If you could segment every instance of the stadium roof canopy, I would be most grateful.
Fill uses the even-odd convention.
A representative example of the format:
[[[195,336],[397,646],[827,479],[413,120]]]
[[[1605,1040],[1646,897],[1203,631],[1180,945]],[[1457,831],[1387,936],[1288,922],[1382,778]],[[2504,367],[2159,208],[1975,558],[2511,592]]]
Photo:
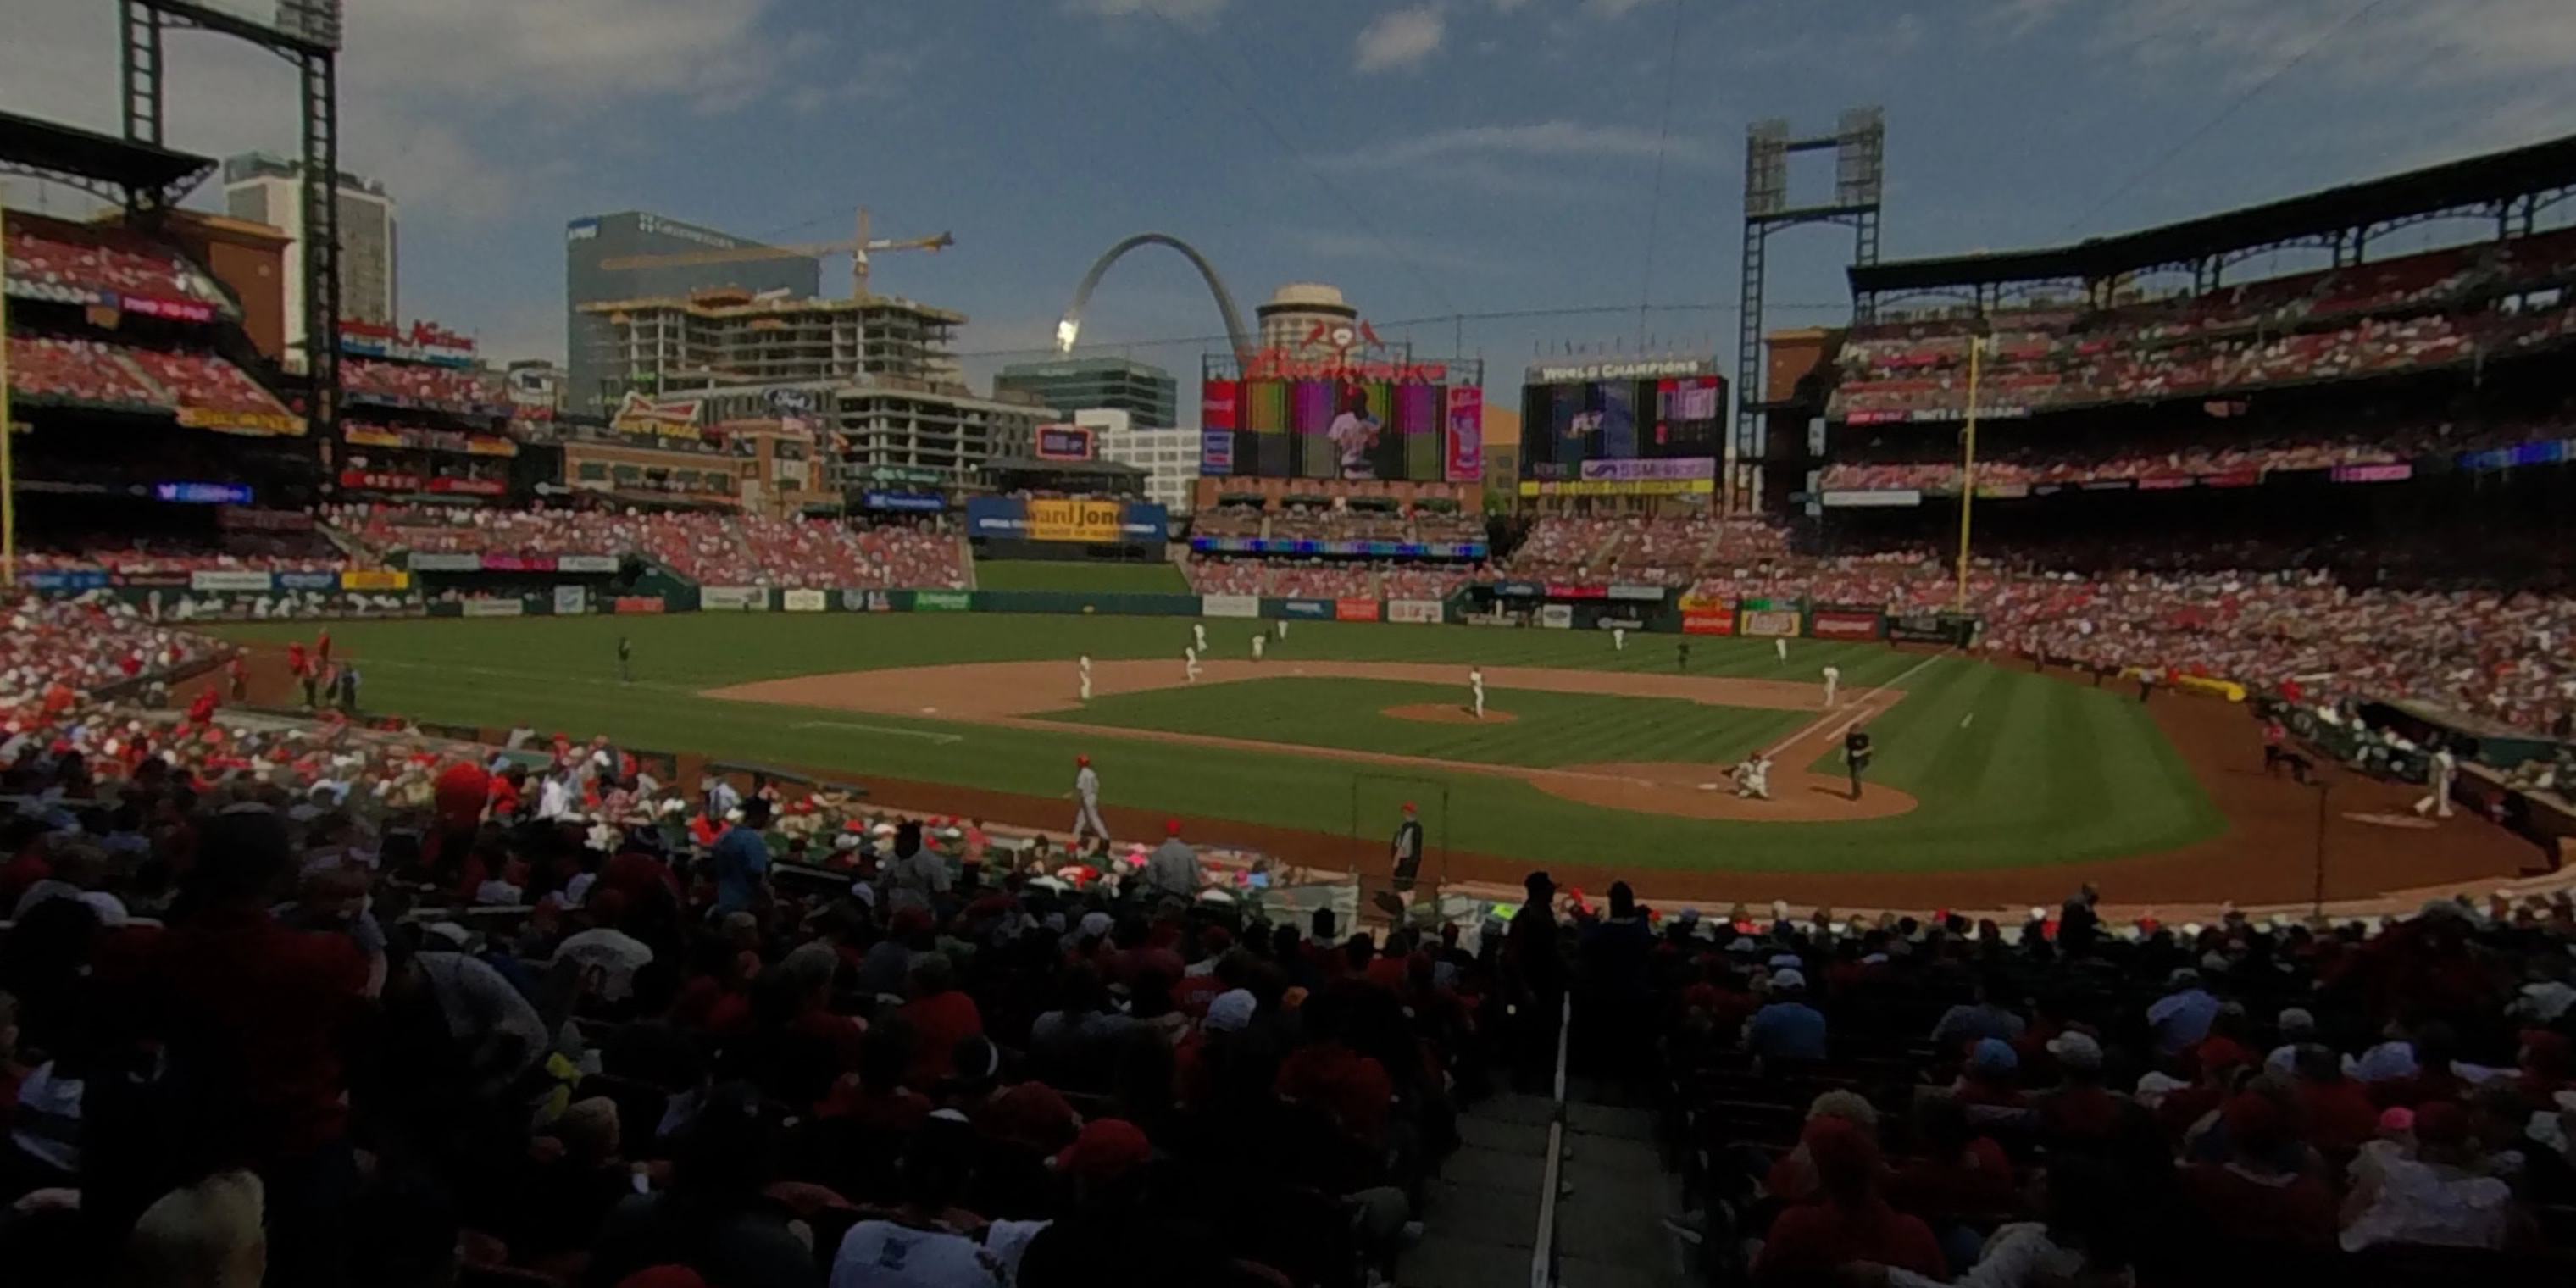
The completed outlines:
[[[2576,135],[2451,162],[2232,211],[2057,247],[1854,265],[1847,272],[1855,294],[1880,294],[2054,280],[2097,281],[2136,271],[2185,265],[2230,254],[2449,213],[2466,212],[2576,185]]]
[[[0,112],[0,169],[61,182],[110,198],[159,205],[171,204],[211,174],[218,165],[213,159],[149,144],[135,142],[14,113]]]

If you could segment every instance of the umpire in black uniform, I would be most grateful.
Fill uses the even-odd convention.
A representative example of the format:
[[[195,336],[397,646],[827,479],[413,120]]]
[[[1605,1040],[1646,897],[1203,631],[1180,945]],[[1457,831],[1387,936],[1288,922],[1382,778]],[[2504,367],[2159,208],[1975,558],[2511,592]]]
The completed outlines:
[[[1844,743],[1851,790],[1851,799],[1857,801],[1861,798],[1863,774],[1867,767],[1872,753],[1872,738],[1866,730],[1855,726],[1845,734]]]

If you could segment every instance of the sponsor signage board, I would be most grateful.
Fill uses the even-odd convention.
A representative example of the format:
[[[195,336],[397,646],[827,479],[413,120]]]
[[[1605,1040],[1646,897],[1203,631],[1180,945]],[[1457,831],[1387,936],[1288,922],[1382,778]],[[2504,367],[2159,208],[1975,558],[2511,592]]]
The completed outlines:
[[[1890,489],[1886,490],[1831,490],[1820,493],[1819,502],[1824,508],[1900,508],[1921,506],[1923,493],[1918,489]]]
[[[1641,459],[1596,459],[1581,461],[1578,476],[1584,481],[1714,480],[1716,472],[1716,458],[1701,457],[1695,458]]]
[[[558,615],[582,615],[588,612],[588,597],[586,589],[579,585],[557,585],[553,590],[553,612]]]
[[[479,597],[465,599],[461,605],[462,616],[470,618],[520,617],[525,614],[525,605],[521,599],[514,597]]]
[[[1570,629],[1573,623],[1573,609],[1571,605],[1559,604],[1549,604],[1541,606],[1538,617],[1540,627],[1551,629]]]
[[[153,484],[153,493],[156,500],[169,503],[235,505],[246,506],[253,503],[253,490],[247,484],[189,481],[163,481]]]
[[[555,567],[558,572],[591,574],[598,573],[615,573],[619,567],[618,557],[605,555],[562,555],[555,558]]]
[[[401,570],[379,569],[346,570],[339,575],[340,588],[347,591],[402,591],[410,588],[410,574]]]
[[[1703,596],[1693,593],[1684,593],[1677,601],[1678,608],[1684,612],[1705,611],[1718,611],[1732,613],[1734,606],[1731,601],[1722,597]]]
[[[1660,602],[1665,596],[1665,588],[1660,586],[1637,584],[1614,584],[1606,587],[1606,597],[1612,600],[1642,602]]]
[[[1331,619],[1334,615],[1334,602],[1329,600],[1299,599],[1282,600],[1280,609],[1282,616],[1294,618]]]
[[[1609,597],[1610,588],[1607,584],[1587,583],[1545,583],[1544,588],[1545,597],[1552,599],[1603,599]]]
[[[1518,494],[1525,497],[1561,496],[1672,495],[1714,494],[1714,481],[1709,479],[1591,479],[1587,480],[1522,480],[1518,486]]]
[[[868,509],[904,512],[937,512],[946,509],[946,501],[939,493],[882,489],[870,489],[863,492],[863,507]]]
[[[701,608],[713,611],[765,611],[768,607],[768,589],[760,586],[708,586],[702,588],[700,594]]]
[[[1684,611],[1682,618],[1682,632],[1691,635],[1727,636],[1735,634],[1735,615],[1732,610]]]
[[[191,573],[189,579],[190,589],[198,591],[265,592],[272,588],[273,580],[271,573],[263,571],[239,570],[198,570]]]
[[[484,571],[517,572],[556,572],[556,558],[550,555],[523,555],[512,553],[486,553],[480,556],[479,567]]]
[[[1375,621],[1379,619],[1380,606],[1378,600],[1358,598],[1344,598],[1334,601],[1336,621]]]
[[[339,574],[328,571],[281,571],[274,575],[276,584],[280,589],[300,591],[334,590],[339,588]]]
[[[1972,641],[1978,619],[1962,615],[1933,613],[1889,616],[1886,620],[1886,638],[1892,642],[1938,644],[1964,646]]]
[[[913,593],[912,609],[917,612],[966,612],[972,609],[971,592],[951,590],[921,590]]]
[[[1809,614],[1809,634],[1817,638],[1852,640],[1877,638],[1880,632],[1883,614],[1874,610],[1834,609],[1817,609]]]
[[[2409,462],[2348,465],[2334,467],[2331,473],[2331,480],[2336,483],[2382,483],[2407,481],[2413,476],[2413,467]]]
[[[1443,620],[1444,608],[1440,600],[1413,600],[1393,599],[1385,603],[1385,619],[1391,623],[1414,624],[1438,624]]]
[[[23,572],[19,578],[20,583],[31,590],[51,592],[72,592],[103,588],[110,584],[110,575],[105,569],[67,569]]]
[[[1748,637],[1773,638],[1796,637],[1801,633],[1801,613],[1795,609],[1743,609],[1739,614],[1737,633]]]
[[[824,591],[813,589],[790,589],[781,593],[781,609],[786,612],[809,613],[819,613],[827,610],[829,598]]]
[[[611,601],[612,610],[619,615],[658,615],[664,613],[667,607],[666,601],[661,596],[618,596]]]
[[[412,572],[449,572],[478,571],[483,568],[483,557],[475,553],[445,552],[414,552],[407,561]]]
[[[1035,456],[1045,460],[1081,462],[1095,460],[1096,446],[1094,432],[1087,426],[1060,423],[1040,425],[1035,428]]]
[[[1255,618],[1261,616],[1259,597],[1244,595],[1217,594],[1201,596],[1201,616],[1232,619]]]
[[[1511,581],[1498,583],[1494,587],[1494,593],[1499,597],[1530,598],[1540,597],[1546,593],[1545,587],[1537,583]]]
[[[1534,366],[1528,369],[1527,381],[1536,384],[1589,383],[1612,381],[1675,378],[1716,374],[1713,362],[1702,359],[1658,359],[1560,366]]]

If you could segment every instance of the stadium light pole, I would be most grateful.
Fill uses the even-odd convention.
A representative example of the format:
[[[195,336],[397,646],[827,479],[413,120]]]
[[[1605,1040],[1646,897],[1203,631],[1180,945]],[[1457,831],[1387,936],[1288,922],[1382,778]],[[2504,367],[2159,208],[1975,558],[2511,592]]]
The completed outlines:
[[[1988,327],[1981,313],[1970,331],[1967,395],[1964,419],[1962,472],[1959,505],[1959,524],[1956,572],[1955,611],[1964,614],[1968,606],[1970,542],[1975,485],[1974,480],[1976,431],[1978,422],[1982,351],[1985,345]]]

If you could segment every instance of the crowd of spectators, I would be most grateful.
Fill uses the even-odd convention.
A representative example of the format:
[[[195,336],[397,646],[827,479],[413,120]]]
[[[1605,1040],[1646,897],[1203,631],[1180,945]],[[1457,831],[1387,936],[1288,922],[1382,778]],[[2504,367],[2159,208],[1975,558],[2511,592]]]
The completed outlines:
[[[1482,519],[1478,515],[1420,509],[1408,513],[1390,510],[1357,510],[1331,506],[1291,505],[1272,514],[1255,505],[1234,504],[1199,512],[1193,519],[1193,535],[1316,541],[1367,541],[1393,543],[1448,543],[1481,542],[1486,539]]]
[[[420,363],[392,362],[350,356],[342,362],[342,388],[350,394],[400,399],[409,404],[456,408],[508,406],[509,400],[497,374],[475,370]]]
[[[180,407],[283,416],[287,410],[273,394],[241,368],[213,353],[147,348],[88,339],[28,334],[11,336],[10,384],[14,393],[106,406],[167,411]]]
[[[1417,600],[1443,599],[1475,581],[1493,579],[1492,565],[1401,562],[1378,560],[1289,560],[1274,558],[1192,555],[1183,567],[1193,591],[1200,594],[1259,595],[1305,598],[1375,598]]]
[[[207,352],[136,348],[125,350],[124,355],[138,366],[150,381],[169,393],[169,401],[183,407],[283,416],[287,410],[267,388],[229,360]]]
[[[893,525],[857,527],[830,521],[773,518],[749,514],[552,509],[512,510],[359,504],[333,510],[330,520],[372,549],[523,555],[648,555],[701,584],[823,589],[964,588],[967,580],[957,536],[936,526]]]
[[[2057,304],[1993,313],[1979,399],[1992,409],[2036,408],[2225,392],[2268,384],[2369,375],[2456,362],[2475,354],[2498,357],[2561,339],[2568,324],[2564,303],[2526,309],[2508,306],[2484,312],[2434,311],[2447,302],[2484,301],[2499,291],[2562,283],[2576,267],[2576,234],[2564,231],[2521,241],[2455,249],[2255,283],[2185,300],[2129,305],[2093,314]],[[1955,415],[1965,402],[1970,323],[1964,317],[1893,321],[1857,328],[1841,351],[1833,414],[1857,420],[1901,418],[1923,411]]]
[[[129,534],[64,535],[40,539],[40,547],[20,554],[20,568],[31,571],[101,570],[117,574],[148,575],[220,570],[298,571],[341,571],[349,566],[346,556],[315,532],[267,532],[228,529],[217,540],[139,539]]]
[[[13,740],[68,712],[102,688],[157,676],[213,655],[213,642],[148,621],[131,607],[100,594],[73,598],[21,597],[7,607],[7,631],[0,634],[0,731]]]
[[[36,285],[211,304],[221,299],[220,292],[177,253],[126,229],[68,223],[20,214],[9,221],[5,256],[11,278]]]
[[[2576,988],[2570,984],[2576,905],[2567,895],[2438,902],[2372,936],[2364,925],[2259,921],[2233,911],[2211,925],[2104,924],[2091,889],[2014,927],[1940,913],[1794,921],[1780,904],[1766,917],[1654,917],[1614,891],[1608,916],[1577,918],[1576,1048],[1624,1072],[1652,1069],[1691,1199],[1670,1227],[1752,1283],[2187,1283],[2240,1275],[2271,1282],[2345,1282],[2355,1271],[2414,1272],[2405,1282],[2543,1280],[2565,1276],[2576,1239]],[[1664,1039],[1660,1050],[1617,1039],[1638,1019]]]

